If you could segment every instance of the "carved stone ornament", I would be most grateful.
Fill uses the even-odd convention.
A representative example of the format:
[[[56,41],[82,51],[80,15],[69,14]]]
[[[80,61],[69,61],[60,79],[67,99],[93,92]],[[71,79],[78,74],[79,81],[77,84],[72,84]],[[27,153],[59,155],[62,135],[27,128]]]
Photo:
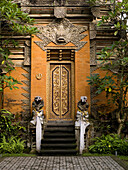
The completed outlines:
[[[24,5],[22,6],[29,5],[30,1],[31,0],[14,0],[11,2],[16,3],[21,3],[21,6]]]
[[[36,75],[36,79],[39,80],[41,80],[42,76],[42,74],[40,73]]]
[[[54,0],[54,5],[57,6],[64,6],[66,2],[65,0]]]
[[[22,6],[26,5],[25,6],[28,5],[29,5],[30,1],[28,0],[21,0],[21,5],[24,5]]]
[[[96,42],[94,41],[92,42],[91,40],[90,47],[90,65],[96,65],[97,64],[96,59]]]
[[[30,11],[30,7],[21,7],[21,11],[25,12],[23,13],[28,13],[29,15]]]
[[[20,3],[23,1],[21,0],[14,0],[11,2],[15,3],[19,2]]]
[[[20,94],[24,97],[20,98],[23,100],[21,100],[22,102],[22,106],[23,112],[22,113],[24,117],[25,118],[30,111],[30,67],[23,66],[23,68],[22,66],[23,72],[26,71],[24,72],[26,73],[22,73],[23,78],[22,81],[23,85],[22,90],[23,88],[23,93]],[[29,41],[25,41],[27,42],[25,43],[29,45]]]
[[[84,6],[88,4],[88,1],[86,0],[78,0],[80,1],[76,0],[14,0],[11,2],[21,3],[21,6],[56,6],[54,7],[61,6],[76,6],[74,7],[79,6]]]
[[[97,18],[98,17],[100,17],[100,7],[98,6],[93,6],[91,9],[91,11],[93,15],[93,16]]]
[[[83,33],[87,30],[87,26],[76,26],[71,23],[68,19],[64,18],[65,19],[56,19],[52,22],[46,26],[37,26],[39,30],[40,33],[38,33],[35,35],[43,41],[35,41],[35,42],[41,49],[45,50],[45,47],[51,42],[52,42],[57,45],[65,45],[69,43],[70,42],[74,44],[77,48],[77,50],[81,49],[87,42],[85,41],[81,41],[81,40],[88,35],[84,34],[81,33]]]
[[[25,45],[25,57],[23,65],[25,66],[29,66],[30,64],[30,52],[31,54],[30,49],[30,41],[28,40],[26,40]]]
[[[96,65],[91,65],[90,70],[90,72],[91,74],[98,69],[97,65],[99,64]]]
[[[91,40],[96,38],[97,31],[96,30],[96,24],[94,23],[90,23],[89,28],[90,26],[90,38]]]
[[[54,16],[57,18],[65,18],[67,12],[67,8],[65,7],[54,7]]]

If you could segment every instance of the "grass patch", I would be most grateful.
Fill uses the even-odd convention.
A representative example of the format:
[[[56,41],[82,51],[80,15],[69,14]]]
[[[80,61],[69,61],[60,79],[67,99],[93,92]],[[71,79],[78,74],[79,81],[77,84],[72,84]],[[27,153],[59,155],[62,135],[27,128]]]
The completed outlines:
[[[90,156],[112,156],[112,154],[105,154],[93,153],[85,153],[81,155],[86,157]]]
[[[128,161],[128,156],[116,156],[122,160]]]
[[[22,153],[18,154],[14,154],[4,153],[6,154],[1,154],[1,157],[29,157],[38,156],[35,154],[28,154]]]
[[[123,161],[128,167],[128,156],[116,156],[120,159],[123,160]]]

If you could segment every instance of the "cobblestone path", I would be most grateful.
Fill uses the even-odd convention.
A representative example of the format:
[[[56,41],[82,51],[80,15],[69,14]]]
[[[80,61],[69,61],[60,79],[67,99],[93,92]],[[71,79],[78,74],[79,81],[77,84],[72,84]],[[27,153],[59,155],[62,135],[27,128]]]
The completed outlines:
[[[124,168],[122,167],[115,161],[110,157],[109,156],[95,157],[91,157],[73,156],[39,156],[37,157],[9,157],[5,158],[1,163],[0,161],[0,170],[124,170]]]

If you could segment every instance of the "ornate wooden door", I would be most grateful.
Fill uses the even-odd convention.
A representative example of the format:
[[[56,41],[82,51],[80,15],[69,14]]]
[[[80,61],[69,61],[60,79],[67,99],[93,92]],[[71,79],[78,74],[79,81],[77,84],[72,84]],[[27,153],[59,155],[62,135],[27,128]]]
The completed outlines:
[[[51,64],[50,67],[50,114],[49,118],[52,119],[70,119],[71,117],[71,65],[69,64]]]

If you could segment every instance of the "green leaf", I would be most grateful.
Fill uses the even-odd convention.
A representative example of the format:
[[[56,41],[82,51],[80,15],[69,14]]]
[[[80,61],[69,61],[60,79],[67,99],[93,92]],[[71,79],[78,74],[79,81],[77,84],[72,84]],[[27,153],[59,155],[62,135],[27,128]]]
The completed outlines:
[[[105,91],[107,91],[107,88],[105,88]]]
[[[120,23],[118,21],[117,23],[117,27],[119,28],[120,27]]]
[[[118,33],[118,31],[115,31],[114,33],[115,37]]]
[[[113,89],[109,88],[109,92],[113,91],[111,90]]]
[[[2,63],[2,65],[6,62],[3,60]]]
[[[19,87],[15,86],[12,87],[15,89],[19,89]]]

